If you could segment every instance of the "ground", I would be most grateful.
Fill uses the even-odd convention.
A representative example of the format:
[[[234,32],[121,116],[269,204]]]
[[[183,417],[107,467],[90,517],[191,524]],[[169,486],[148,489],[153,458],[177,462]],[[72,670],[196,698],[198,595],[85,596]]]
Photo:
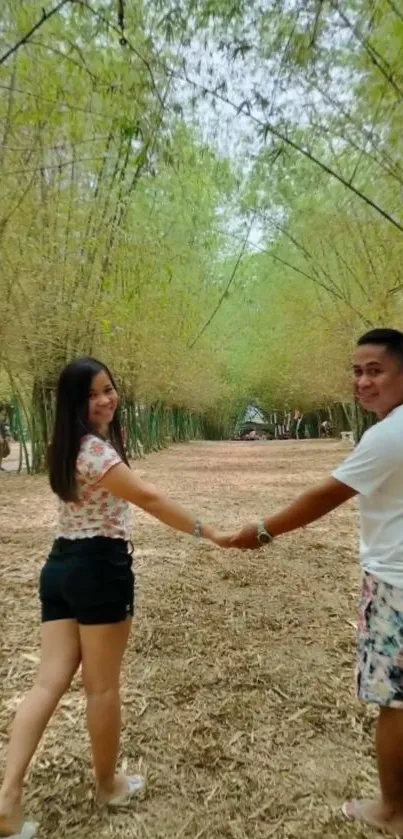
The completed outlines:
[[[344,822],[338,807],[346,797],[374,793],[376,780],[372,735],[374,712],[358,703],[354,695],[355,620],[359,578],[357,559],[357,514],[354,501],[302,532],[282,538],[272,547],[258,553],[223,552],[174,533],[136,510],[133,536],[136,545],[138,589],[137,612],[123,678],[124,713],[123,760],[130,770],[147,771],[148,791],[130,809],[111,816],[99,811],[93,802],[90,758],[79,677],[61,704],[35,760],[26,787],[26,810],[41,822],[40,839],[107,839],[259,839],[301,837],[328,839],[371,836],[372,831]],[[232,529],[244,521],[275,510],[322,477],[349,452],[349,445],[331,441],[260,443],[197,443],[173,447],[140,462],[140,471],[209,522]],[[0,620],[0,765],[4,760],[9,723],[19,700],[30,684],[37,666],[39,627],[36,589],[39,570],[52,539],[56,506],[45,479],[1,474],[0,479],[0,574],[2,593]]]

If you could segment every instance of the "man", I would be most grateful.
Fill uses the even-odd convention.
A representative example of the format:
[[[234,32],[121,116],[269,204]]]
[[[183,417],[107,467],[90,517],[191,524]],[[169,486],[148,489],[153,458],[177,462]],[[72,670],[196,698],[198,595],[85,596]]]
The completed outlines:
[[[379,422],[369,429],[347,459],[320,485],[304,493],[280,513],[267,517],[262,523],[246,525],[230,542],[233,547],[248,549],[271,543],[272,539],[313,522],[358,494],[360,506],[360,554],[363,573],[362,598],[360,604],[357,679],[358,696],[363,700],[380,706],[376,734],[376,750],[381,793],[380,800],[354,800],[343,804],[344,815],[351,820],[356,820],[403,836],[403,333],[392,329],[376,329],[359,338],[354,358],[355,394],[363,407],[375,413]]]

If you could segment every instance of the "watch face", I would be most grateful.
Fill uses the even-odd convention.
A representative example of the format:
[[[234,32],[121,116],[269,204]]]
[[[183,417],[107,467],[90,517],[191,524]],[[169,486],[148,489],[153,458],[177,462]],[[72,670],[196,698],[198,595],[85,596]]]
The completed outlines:
[[[271,542],[271,538],[270,535],[266,532],[262,532],[258,535],[258,539],[261,544],[268,544]]]

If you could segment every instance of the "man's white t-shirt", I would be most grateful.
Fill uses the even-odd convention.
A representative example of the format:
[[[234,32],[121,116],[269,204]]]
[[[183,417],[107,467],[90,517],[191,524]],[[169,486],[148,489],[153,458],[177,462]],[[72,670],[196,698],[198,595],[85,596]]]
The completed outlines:
[[[399,406],[384,419],[366,431],[361,440],[349,457],[332,473],[334,478],[353,489],[359,494],[360,514],[360,557],[363,568],[380,580],[403,589],[403,406]]]

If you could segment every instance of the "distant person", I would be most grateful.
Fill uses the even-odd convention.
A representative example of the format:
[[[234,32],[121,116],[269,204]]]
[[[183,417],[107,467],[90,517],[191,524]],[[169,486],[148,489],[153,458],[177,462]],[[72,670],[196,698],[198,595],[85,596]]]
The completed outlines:
[[[321,424],[320,429],[321,427],[321,436],[326,438],[330,437],[330,432],[331,428],[329,420],[324,420]]]
[[[300,437],[303,427],[304,416],[303,413],[297,412],[298,413],[296,425],[296,439],[300,439]]]
[[[0,403],[0,471],[5,471],[2,465],[2,460],[9,456],[11,451],[10,444],[12,439],[7,419],[7,411],[5,403]]]

